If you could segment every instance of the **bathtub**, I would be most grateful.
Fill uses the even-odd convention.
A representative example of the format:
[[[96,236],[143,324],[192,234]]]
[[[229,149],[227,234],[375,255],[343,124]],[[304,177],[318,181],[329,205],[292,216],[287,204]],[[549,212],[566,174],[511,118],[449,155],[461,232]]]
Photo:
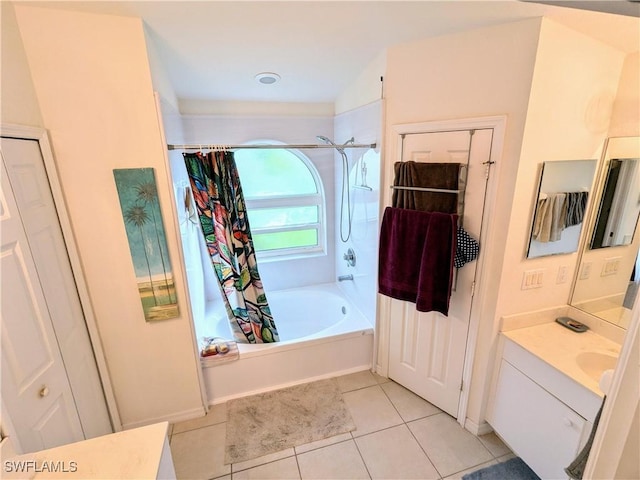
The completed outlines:
[[[344,296],[335,284],[324,284],[266,293],[280,337],[280,342],[268,344],[238,344],[239,360],[215,365],[202,359],[203,376],[209,404],[222,403],[230,399],[285,387],[300,383],[371,369],[373,352],[373,325]],[[225,338],[232,338],[228,321],[222,312],[216,312],[211,320],[216,327],[209,335]]]

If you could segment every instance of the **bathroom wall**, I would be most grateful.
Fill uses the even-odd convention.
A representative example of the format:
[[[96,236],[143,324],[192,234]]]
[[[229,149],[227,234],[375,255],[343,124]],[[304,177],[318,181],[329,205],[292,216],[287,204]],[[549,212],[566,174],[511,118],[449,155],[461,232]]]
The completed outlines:
[[[173,195],[166,165],[165,152],[157,115],[142,23],[139,19],[56,10],[19,4],[14,7],[44,126],[48,129],[64,192],[122,423],[125,428],[163,420],[178,420],[195,416],[204,412],[190,319],[185,305],[188,300],[178,246],[178,233],[174,221]],[[113,168],[154,167],[159,197],[176,284],[180,315],[177,319],[147,323],[144,319],[113,176]],[[24,93],[16,91],[16,99]]]
[[[387,65],[387,50],[382,50],[364,69],[340,94],[335,101],[335,111],[336,115],[351,111],[376,101],[383,98],[384,94],[384,83],[383,79]]]
[[[190,144],[240,144],[253,140],[274,140],[289,144],[317,144],[316,135],[333,136],[333,116],[316,115],[318,107],[312,104],[308,107],[311,114],[303,116],[298,108],[293,115],[286,114],[270,115],[266,113],[250,114],[251,110],[245,105],[243,115],[223,114],[202,114],[194,115],[183,112],[182,119],[185,143]],[[301,152],[308,156],[317,168],[323,183],[326,201],[327,249],[326,254],[312,257],[283,260],[263,258],[258,254],[259,269],[266,290],[276,290],[330,282],[335,282],[335,267],[332,259],[335,254],[334,237],[334,215],[335,207],[334,162],[333,149],[307,149]],[[256,104],[256,110],[261,109],[264,105]],[[320,106],[320,112],[324,112],[324,106]],[[210,290],[210,286],[205,284],[205,289]]]
[[[337,115],[335,119],[334,137],[336,142],[342,143],[354,136],[355,143],[371,144],[377,143],[377,149],[346,149],[349,165],[348,180],[351,210],[351,234],[347,242],[342,242],[340,232],[340,224],[342,220],[344,238],[348,237],[348,214],[346,196],[343,207],[343,219],[340,218],[340,210],[343,178],[342,159],[339,153],[335,152],[335,239],[336,251],[335,260],[336,276],[353,274],[353,281],[343,281],[338,284],[344,292],[365,315],[371,323],[375,323],[376,310],[379,218],[380,206],[380,189],[382,118],[382,100]],[[356,265],[350,266],[343,257],[350,247],[354,250],[356,257]],[[366,183],[372,190],[359,187]]]
[[[636,136],[640,136],[640,88],[637,87],[640,85],[640,52],[638,51],[626,55],[616,97],[613,107],[608,137]]]
[[[547,161],[598,159],[602,153],[624,58],[624,53],[548,19],[543,19],[529,101],[522,148],[519,159],[513,209],[509,223],[498,305],[498,313],[508,314],[534,310],[567,303],[576,266],[577,255],[573,254],[529,259],[525,259],[535,205],[541,163]],[[544,269],[543,287],[538,289],[521,290],[523,272],[532,269]],[[558,267],[567,267],[567,281],[557,282]]]
[[[42,128],[44,124],[41,114],[26,56],[15,15],[13,4],[8,2],[0,2],[0,17],[2,24],[0,31],[0,46],[1,50],[0,59],[1,63],[0,74],[1,86],[0,117],[3,123],[29,126]]]

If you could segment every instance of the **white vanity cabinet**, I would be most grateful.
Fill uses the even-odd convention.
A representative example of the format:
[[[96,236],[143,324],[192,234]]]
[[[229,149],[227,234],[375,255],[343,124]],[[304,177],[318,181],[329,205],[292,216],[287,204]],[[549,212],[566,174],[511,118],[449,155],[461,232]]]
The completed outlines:
[[[563,469],[568,466],[575,457],[586,425],[586,420],[553,396],[505,360],[502,360],[495,395],[494,412],[490,424],[500,436],[511,448],[520,457],[543,479],[555,479],[568,478]]]
[[[516,343],[501,334],[496,371],[487,417],[488,422],[511,449],[520,457],[543,479],[568,479],[564,470],[575,458],[586,441],[592,429],[592,424],[602,399],[596,394],[583,387]]]

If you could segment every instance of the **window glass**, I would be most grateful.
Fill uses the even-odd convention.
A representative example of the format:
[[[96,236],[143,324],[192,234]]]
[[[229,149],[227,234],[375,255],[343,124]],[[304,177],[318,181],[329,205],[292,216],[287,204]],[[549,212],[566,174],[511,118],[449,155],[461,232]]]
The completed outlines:
[[[262,228],[288,226],[295,226],[319,222],[318,206],[303,206],[301,207],[265,208],[253,209],[250,210],[250,220],[252,228]]]
[[[299,247],[310,247],[318,245],[318,233],[316,229],[301,230],[288,232],[263,233],[253,234],[254,247],[258,251],[264,251],[282,249],[287,249]]]
[[[301,159],[293,153],[284,149],[265,150],[253,149],[238,150],[235,154],[235,159],[242,183],[243,192],[246,199],[258,198],[262,197],[317,193],[317,185],[309,169]]]
[[[285,149],[238,149],[234,154],[244,194],[255,249],[263,257],[275,258],[290,255],[316,254],[324,251],[325,237],[323,188],[317,171],[311,161],[301,153]]]

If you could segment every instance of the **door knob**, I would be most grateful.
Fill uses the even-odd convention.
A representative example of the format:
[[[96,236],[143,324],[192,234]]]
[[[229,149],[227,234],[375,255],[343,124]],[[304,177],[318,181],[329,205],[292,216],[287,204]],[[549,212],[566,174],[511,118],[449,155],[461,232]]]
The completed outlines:
[[[40,390],[39,393],[40,397],[45,397],[49,394],[49,390],[47,386],[43,386]]]

